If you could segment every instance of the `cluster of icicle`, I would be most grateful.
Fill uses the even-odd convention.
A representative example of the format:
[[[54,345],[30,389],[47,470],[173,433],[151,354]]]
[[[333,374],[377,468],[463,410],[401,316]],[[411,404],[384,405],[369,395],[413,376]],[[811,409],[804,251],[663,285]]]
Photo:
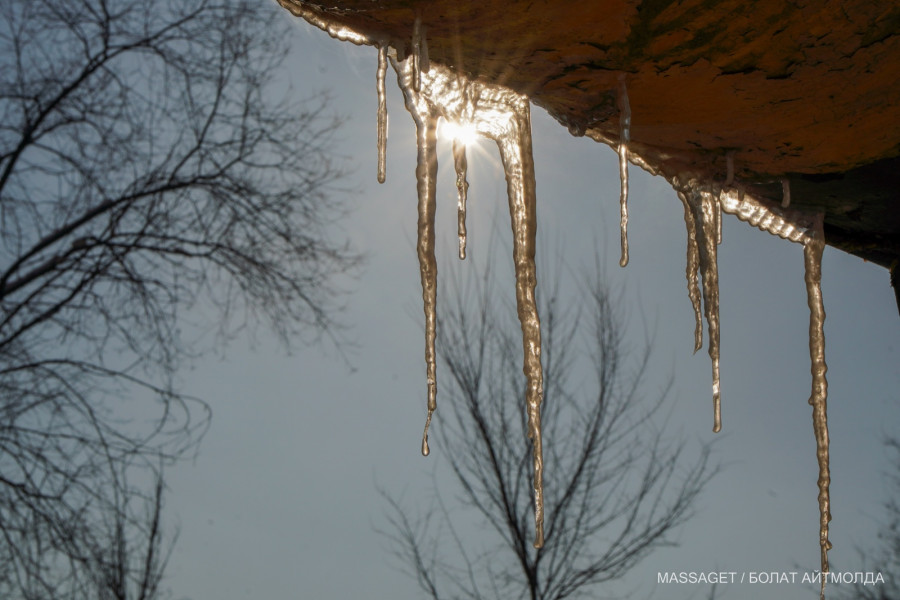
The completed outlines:
[[[436,149],[438,120],[462,124],[497,143],[507,182],[507,191],[513,237],[513,257],[515,265],[517,310],[523,334],[524,370],[527,382],[526,395],[528,434],[533,446],[535,519],[536,529],[535,548],[543,545],[543,526],[542,452],[540,410],[543,395],[541,357],[540,325],[535,298],[536,275],[535,262],[536,212],[535,179],[531,140],[530,105],[527,98],[501,86],[473,82],[441,66],[429,64],[422,26],[417,19],[411,44],[412,52],[403,60],[390,56],[408,110],[414,119],[417,133],[417,161],[418,223],[417,246],[423,294],[425,318],[428,409],[421,453],[428,455],[428,428],[436,403],[435,342],[437,273],[434,244],[434,225],[438,163]],[[466,180],[466,148],[460,140],[453,140],[453,155],[457,178],[459,247],[460,258],[465,258],[465,208],[468,184]],[[379,68],[377,90],[383,90],[383,71]],[[383,46],[378,52],[381,57],[385,52]],[[379,121],[378,130],[382,131],[383,123]]]
[[[684,218],[687,229],[687,261],[686,274],[688,291],[695,317],[694,352],[702,347],[701,297],[709,335],[709,353],[712,364],[712,386],[714,410],[714,432],[721,431],[721,398],[719,374],[719,339],[717,246],[722,243],[721,216],[723,212],[737,216],[741,220],[771,234],[803,246],[807,300],[810,312],[809,334],[812,386],[809,403],[813,408],[813,425],[817,448],[820,530],[821,572],[828,572],[830,504],[829,440],[827,422],[827,390],[824,330],[825,315],[821,289],[821,262],[825,243],[822,215],[811,217],[789,209],[789,189],[783,184],[784,198],[781,208],[768,206],[733,185],[733,155],[728,154],[728,173],[725,186],[705,185],[694,179],[672,178],[671,182],[684,206]],[[824,577],[820,596],[824,598]]]
[[[465,124],[497,143],[505,173],[514,243],[517,308],[523,334],[524,366],[529,437],[533,443],[536,548],[543,546],[542,460],[540,414],[542,391],[540,326],[535,300],[535,178],[532,151],[529,99],[501,86],[472,81],[439,65],[430,65],[425,26],[416,18],[409,45],[397,49],[336,24],[295,0],[278,0],[286,8],[339,40],[378,47],[377,114],[378,182],[384,182],[387,117],[384,82],[389,59],[398,76],[398,82],[417,129],[418,254],[425,316],[427,388],[427,414],[421,453],[428,455],[428,428],[436,406],[437,386],[435,352],[437,277],[434,243],[437,167],[436,147],[438,119]],[[824,353],[824,313],[820,282],[824,237],[821,217],[812,218],[790,209],[790,190],[787,180],[782,180],[783,200],[780,208],[764,204],[735,185],[733,152],[727,154],[727,175],[723,184],[708,184],[685,175],[669,179],[682,202],[687,233],[687,290],[695,314],[694,352],[702,347],[702,319],[706,319],[709,338],[708,350],[712,364],[712,386],[715,432],[721,431],[721,396],[719,376],[719,330],[717,248],[722,241],[722,212],[729,213],[762,230],[803,246],[807,295],[810,312],[809,343],[811,357],[813,422],[817,447],[820,524],[821,571],[828,572],[829,482],[828,432],[826,414],[827,386]],[[631,113],[625,78],[620,76],[617,97],[619,113],[619,135],[616,141],[597,134],[595,138],[617,148],[620,178],[621,238],[621,266],[628,264],[627,213],[629,160],[655,176],[659,171],[629,150]],[[459,140],[453,140],[453,157],[457,176],[459,256],[465,259],[466,155],[466,150]]]

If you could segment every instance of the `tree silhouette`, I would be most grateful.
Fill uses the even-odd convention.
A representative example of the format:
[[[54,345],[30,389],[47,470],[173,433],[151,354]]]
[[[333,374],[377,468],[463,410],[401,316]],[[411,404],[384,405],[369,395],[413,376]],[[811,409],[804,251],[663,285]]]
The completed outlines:
[[[883,580],[874,585],[860,582],[851,586],[835,585],[833,593],[836,597],[857,600],[891,600],[900,599],[900,578],[897,573],[900,566],[900,503],[897,499],[897,492],[900,492],[900,439],[891,437],[885,442],[888,448],[895,456],[895,471],[887,476],[895,495],[884,503],[885,519],[878,534],[879,548],[861,550],[865,572],[880,573]]]
[[[514,306],[498,299],[491,272],[452,284],[439,324],[438,348],[444,367],[444,401],[436,423],[437,445],[450,467],[463,511],[458,515],[436,491],[437,504],[423,514],[412,513],[387,492],[389,530],[385,532],[397,557],[430,598],[524,598],[546,600],[585,596],[597,585],[620,578],[656,547],[671,544],[670,531],[690,517],[694,501],[717,469],[709,464],[709,447],[703,447],[696,459],[687,459],[684,441],[670,438],[653,418],[662,409],[671,384],[652,398],[645,392],[643,378],[650,355],[649,340],[640,352],[629,352],[620,307],[597,270],[582,279],[583,304],[561,291],[558,274],[564,269],[558,263],[554,269],[542,269],[542,283],[557,278],[539,291],[545,395],[541,418],[545,439],[545,543],[541,549],[532,548],[533,518],[531,451],[522,399],[521,342],[516,335]],[[461,522],[477,523],[491,540],[480,548],[456,533]],[[579,380],[576,363],[586,357],[596,380],[592,387]]]
[[[296,101],[273,79],[286,56],[289,27],[275,7],[248,0],[12,0],[0,4],[0,598],[155,598],[167,552],[160,525],[164,466],[194,446],[208,419],[205,404],[178,393],[173,380],[178,365],[201,350],[199,332],[214,330],[222,341],[246,325],[269,324],[285,341],[335,335],[334,276],[354,266],[358,257],[329,235],[328,226],[344,209],[332,193],[341,172],[329,160],[330,138],[338,123],[327,115],[323,96]],[[129,421],[121,408],[129,403]]]

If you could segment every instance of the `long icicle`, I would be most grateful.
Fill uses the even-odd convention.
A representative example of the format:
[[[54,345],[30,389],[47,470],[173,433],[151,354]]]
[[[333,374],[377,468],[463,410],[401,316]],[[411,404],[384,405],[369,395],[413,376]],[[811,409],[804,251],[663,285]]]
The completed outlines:
[[[716,229],[715,216],[717,197],[708,191],[688,191],[688,199],[694,213],[695,227],[699,258],[699,268],[702,280],[703,306],[707,323],[709,339],[708,350],[712,365],[712,384],[714,415],[714,432],[719,432],[722,426],[721,417],[721,401],[719,367],[720,354],[719,349],[719,308]]]
[[[417,145],[417,158],[416,171],[418,206],[417,243],[417,254],[419,262],[424,306],[426,347],[425,352],[428,397],[426,422],[424,428],[421,451],[426,457],[429,453],[428,430],[436,405],[436,360],[435,347],[436,325],[437,269],[435,254],[435,231],[436,187],[438,166],[436,149],[438,114],[424,96],[414,89],[414,80],[419,75],[414,54],[401,63],[394,63],[398,76],[398,83],[404,94],[405,105],[416,123]]]
[[[699,286],[699,260],[697,236],[697,231],[693,212],[685,193],[680,191],[677,193],[682,202],[684,209],[684,216],[687,232],[687,247],[686,270],[687,287],[695,318],[694,347],[694,354],[702,348],[702,325],[701,296]]]
[[[459,250],[459,258],[463,261],[466,257],[466,249],[467,235],[466,228],[467,192],[469,185],[467,181],[467,168],[466,145],[457,139],[454,139],[452,143],[452,151],[456,176],[456,182],[458,201],[458,228]]]
[[[497,140],[506,177],[508,198],[513,236],[513,256],[515,265],[517,310],[523,334],[524,362],[523,371],[527,380],[526,400],[528,417],[528,437],[533,441],[535,522],[536,528],[535,548],[543,547],[543,489],[542,482],[543,466],[540,410],[543,396],[540,325],[535,297],[536,276],[535,257],[536,235],[536,191],[531,135],[530,112],[527,100],[522,99],[512,115],[507,132]]]
[[[376,74],[377,104],[377,181],[384,184],[386,177],[386,147],[388,128],[388,120],[386,102],[385,80],[387,67],[387,47],[384,45],[379,45],[378,50],[378,64]]]
[[[412,50],[411,58],[412,64],[412,87],[415,92],[419,92],[421,88],[421,18],[417,16],[414,22],[411,44]]]
[[[424,304],[426,344],[425,355],[426,360],[428,393],[427,414],[422,443],[422,454],[426,456],[430,453],[428,442],[428,430],[436,405],[436,359],[435,348],[436,324],[437,266],[435,256],[435,226],[437,163],[436,140],[437,118],[434,114],[425,114],[417,124],[417,162],[416,171],[418,202],[417,251],[419,262]]]
[[[809,403],[813,408],[813,425],[817,448],[817,459],[819,471],[818,482],[819,493],[821,570],[823,574],[821,596],[824,600],[825,574],[829,571],[828,552],[832,547],[828,537],[830,520],[830,502],[829,435],[827,421],[827,387],[825,353],[824,324],[825,316],[821,287],[821,266],[824,247],[824,236],[822,219],[819,215],[811,231],[811,235],[804,245],[805,280],[808,304],[810,310],[809,345],[811,363],[812,385]]]
[[[624,74],[619,76],[619,87],[617,100],[619,113],[620,130],[618,150],[620,181],[620,222],[621,250],[620,267],[627,266],[629,259],[627,234],[628,214],[627,208],[628,194],[628,144],[630,140],[631,111]]]

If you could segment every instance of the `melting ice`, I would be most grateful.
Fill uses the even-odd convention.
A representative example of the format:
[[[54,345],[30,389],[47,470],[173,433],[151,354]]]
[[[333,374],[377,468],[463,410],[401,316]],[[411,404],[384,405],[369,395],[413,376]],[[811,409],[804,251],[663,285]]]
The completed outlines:
[[[427,72],[420,69],[421,62],[413,57],[402,61],[392,59],[407,108],[415,121],[417,132],[417,164],[416,171],[419,206],[418,248],[426,324],[426,358],[428,378],[428,414],[423,442],[423,452],[427,451],[427,425],[435,408],[436,387],[434,357],[434,336],[436,293],[436,269],[434,255],[434,215],[437,168],[435,128],[439,117],[451,122],[463,121],[479,133],[497,143],[507,182],[507,191],[513,237],[513,258],[515,265],[517,310],[523,334],[524,370],[526,378],[526,408],[528,416],[528,436],[532,440],[533,456],[536,537],[534,547],[543,546],[543,467],[540,413],[543,391],[541,361],[540,325],[535,298],[536,275],[535,262],[536,214],[535,179],[531,140],[530,106],[527,98],[502,87],[469,81],[436,64]],[[462,209],[466,189],[464,159],[457,148],[456,166]],[[461,237],[461,254],[464,247]]]
[[[399,62],[392,49],[390,58],[417,130],[418,254],[423,292],[426,338],[427,416],[421,452],[428,454],[427,432],[436,404],[437,387],[434,344],[436,319],[437,275],[434,246],[435,187],[437,171],[436,130],[439,117],[452,123],[465,122],[498,144],[506,177],[514,247],[517,309],[523,333],[524,369],[527,381],[526,402],[529,436],[533,441],[536,547],[543,545],[543,505],[540,412],[542,389],[540,326],[534,295],[536,276],[534,260],[536,227],[534,166],[532,155],[529,100],[501,86],[469,81],[439,65],[430,65],[424,25],[418,17],[414,25],[411,56]],[[782,180],[782,208],[770,207],[735,187],[734,150],[726,154],[727,173],[724,188],[705,186],[687,176],[669,178],[683,204],[687,238],[687,287],[695,318],[694,352],[702,346],[702,315],[707,319],[713,376],[714,431],[721,429],[719,371],[719,333],[717,245],[721,243],[721,212],[726,212],[771,234],[803,245],[806,285],[810,315],[809,340],[812,382],[813,427],[817,446],[821,563],[822,572],[828,571],[830,506],[829,444],[826,409],[827,385],[824,352],[824,313],[820,281],[824,237],[821,216],[815,219],[787,209],[791,205],[788,179]],[[341,41],[379,46],[377,80],[378,102],[378,181],[384,181],[384,148],[387,135],[387,115],[384,100],[384,77],[388,52],[387,46],[342,26],[296,0],[279,0],[282,6]],[[617,147],[619,156],[622,253],[620,265],[628,263],[627,227],[628,160],[655,175],[660,172],[638,155],[629,152],[631,111],[624,78],[620,78],[617,101],[620,127],[617,143],[598,135],[599,140]],[[458,222],[461,258],[465,256],[466,159],[464,145],[456,143],[453,150],[458,192]]]

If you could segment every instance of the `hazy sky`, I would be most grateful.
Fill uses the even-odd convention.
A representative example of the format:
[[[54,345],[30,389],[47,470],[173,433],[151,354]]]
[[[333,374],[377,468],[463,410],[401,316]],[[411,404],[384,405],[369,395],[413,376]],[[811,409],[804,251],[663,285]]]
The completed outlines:
[[[195,599],[286,598],[405,600],[422,597],[414,581],[399,572],[376,528],[386,525],[376,483],[413,503],[429,498],[432,470],[444,460],[437,444],[427,460],[418,453],[425,406],[421,295],[415,251],[415,136],[392,71],[387,74],[390,130],[386,184],[375,179],[375,50],[340,43],[296,19],[295,46],[290,62],[297,95],[331,89],[334,110],[346,117],[338,149],[354,172],[345,181],[354,207],[341,229],[369,259],[361,277],[349,283],[345,321],[357,348],[349,354],[352,370],[334,351],[310,346],[287,356],[275,340],[260,334],[252,345],[242,338],[231,345],[225,358],[208,358],[183,375],[186,391],[205,397],[215,416],[196,460],[169,470],[168,522],[181,532],[167,575],[175,596]],[[618,177],[615,151],[588,140],[575,138],[535,106],[533,130],[542,254],[561,244],[569,265],[590,264],[595,242],[601,247],[610,285],[624,287],[635,344],[642,339],[640,312],[656,335],[651,380],[660,383],[675,373],[671,426],[694,443],[718,438],[714,456],[724,467],[697,504],[697,516],[678,532],[679,547],[657,551],[630,573],[620,589],[636,589],[639,597],[675,599],[705,596],[707,586],[657,585],[657,571],[812,571],[818,568],[817,472],[809,395],[808,321],[801,249],[726,216],[719,256],[722,338],[723,433],[711,434],[710,364],[705,349],[692,356],[693,315],[685,286],[685,230],[680,202],[666,182],[631,168],[630,266],[618,268]],[[832,563],[835,570],[858,570],[858,548],[874,545],[890,466],[882,442],[900,416],[900,327],[887,270],[827,247],[823,266],[832,458]],[[495,148],[484,142],[485,157],[470,154],[469,257],[509,261],[506,251],[485,257],[494,215],[505,216],[505,184]],[[440,275],[469,265],[455,262],[456,203],[448,148],[441,146],[437,220]],[[814,598],[815,591],[800,585],[730,585],[720,598]]]

